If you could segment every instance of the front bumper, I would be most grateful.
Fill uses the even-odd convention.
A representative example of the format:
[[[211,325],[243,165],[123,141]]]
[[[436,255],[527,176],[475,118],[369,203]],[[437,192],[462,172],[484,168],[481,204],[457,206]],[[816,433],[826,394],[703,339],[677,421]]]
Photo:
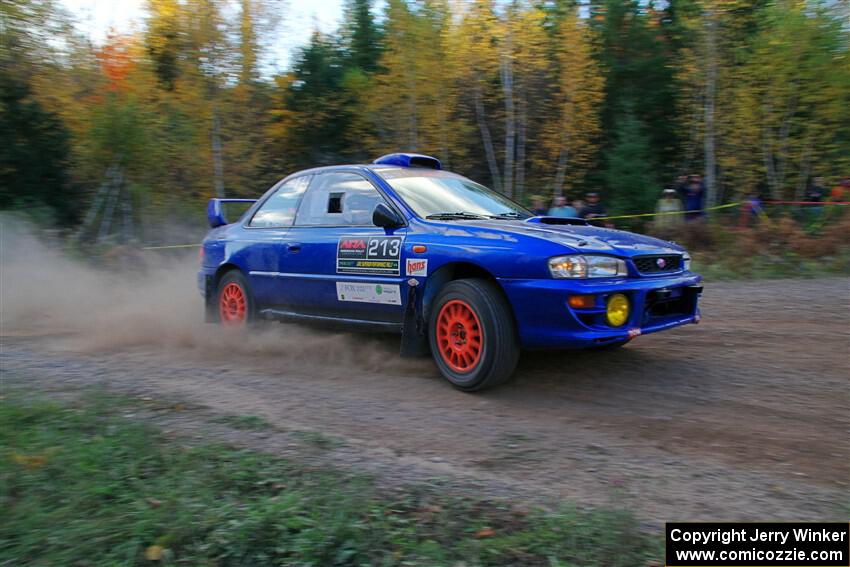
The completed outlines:
[[[640,335],[656,332],[699,321],[698,299],[702,289],[700,285],[701,276],[687,272],[673,276],[596,280],[537,280],[503,279],[499,280],[513,308],[522,346],[526,348],[583,348],[610,344],[632,339]],[[604,321],[604,302],[606,297],[615,293],[622,293],[629,299],[630,311],[627,323],[619,327],[611,327]],[[584,310],[571,308],[568,303],[569,296],[591,294],[599,298],[600,308]]]

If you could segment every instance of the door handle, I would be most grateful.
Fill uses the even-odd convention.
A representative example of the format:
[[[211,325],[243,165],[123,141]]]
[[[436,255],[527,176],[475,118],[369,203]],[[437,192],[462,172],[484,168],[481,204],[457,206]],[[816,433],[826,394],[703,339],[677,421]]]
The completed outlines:
[[[292,243],[287,245],[287,250],[292,253],[296,253],[300,252],[301,248],[301,244],[299,243]]]

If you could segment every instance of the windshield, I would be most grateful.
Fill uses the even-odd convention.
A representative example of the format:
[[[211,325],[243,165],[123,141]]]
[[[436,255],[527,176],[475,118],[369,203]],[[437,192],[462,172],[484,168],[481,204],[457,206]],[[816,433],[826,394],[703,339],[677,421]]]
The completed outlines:
[[[402,199],[420,217],[446,220],[457,219],[493,218],[524,219],[533,216],[529,211],[505,197],[483,186],[456,174],[437,170],[411,170],[398,168],[379,172]]]

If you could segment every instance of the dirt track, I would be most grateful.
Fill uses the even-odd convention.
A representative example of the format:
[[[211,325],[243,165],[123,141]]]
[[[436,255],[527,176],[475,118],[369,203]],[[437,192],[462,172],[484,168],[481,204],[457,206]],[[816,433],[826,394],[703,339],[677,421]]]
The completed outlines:
[[[316,431],[339,440],[311,453],[316,460],[366,469],[389,483],[439,479],[456,489],[548,505],[559,499],[630,507],[645,521],[745,519],[756,520],[846,519],[850,489],[850,395],[848,372],[850,319],[846,279],[707,284],[703,307],[703,324],[641,338],[617,352],[526,353],[514,381],[494,391],[473,395],[457,392],[444,383],[428,359],[398,360],[396,339],[363,335],[342,335],[278,325],[233,350],[234,336],[202,341],[189,334],[149,340],[134,336],[109,343],[73,329],[65,333],[27,333],[6,327],[1,364],[6,387],[26,383],[54,391],[101,383],[112,390],[180,402],[195,411],[172,412],[159,418],[167,427],[183,432],[223,435],[233,441],[287,454],[302,451],[292,432]],[[250,414],[264,417],[276,427],[268,432],[244,432],[215,426],[219,414]]]

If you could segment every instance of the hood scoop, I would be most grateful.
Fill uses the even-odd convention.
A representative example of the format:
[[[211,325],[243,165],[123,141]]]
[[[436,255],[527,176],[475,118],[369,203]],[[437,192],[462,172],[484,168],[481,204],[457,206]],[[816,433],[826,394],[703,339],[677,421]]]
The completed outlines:
[[[575,225],[586,226],[590,223],[584,219],[573,217],[568,218],[547,216],[537,216],[526,219],[525,222],[538,224],[553,225]]]

